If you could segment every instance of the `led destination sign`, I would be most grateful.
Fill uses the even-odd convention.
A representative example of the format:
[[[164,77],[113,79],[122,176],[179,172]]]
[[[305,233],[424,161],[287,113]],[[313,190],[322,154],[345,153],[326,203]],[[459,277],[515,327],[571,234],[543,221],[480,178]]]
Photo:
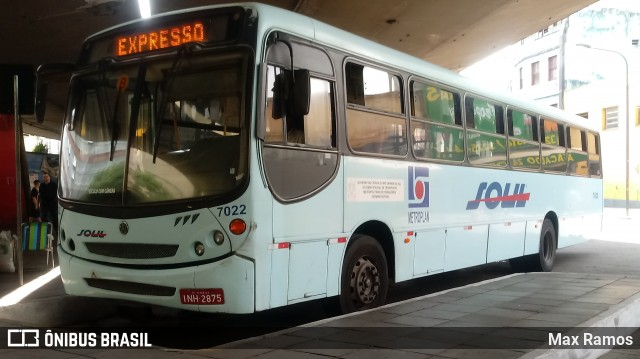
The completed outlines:
[[[241,37],[245,23],[244,9],[235,6],[187,14],[179,14],[163,16],[149,21],[140,21],[97,34],[86,41],[79,63],[80,66],[96,63],[106,58],[127,58],[135,56],[144,56],[157,52],[174,49],[185,44],[194,43],[202,44],[202,47],[230,45],[237,42]]]
[[[115,46],[116,56],[124,56],[151,51],[165,49],[182,45],[183,44],[193,42],[204,42],[208,41],[206,34],[205,27],[202,22],[193,22],[193,23],[169,27],[117,37]]]

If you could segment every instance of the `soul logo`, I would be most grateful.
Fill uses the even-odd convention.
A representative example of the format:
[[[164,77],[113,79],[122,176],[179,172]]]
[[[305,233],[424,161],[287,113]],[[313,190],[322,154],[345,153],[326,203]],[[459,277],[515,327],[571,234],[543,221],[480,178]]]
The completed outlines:
[[[107,234],[100,230],[99,232],[98,230],[82,229],[76,236],[82,237],[80,236],[89,237],[97,237],[102,238],[107,236]]]
[[[489,209],[496,209],[500,204],[502,208],[524,207],[529,200],[530,196],[530,193],[524,193],[526,184],[517,184],[507,183],[503,186],[498,182],[493,182],[489,184],[486,182],[482,182],[479,186],[475,200],[468,201],[466,209],[469,210],[479,209],[480,203],[484,202]],[[510,192],[513,187],[513,193]]]

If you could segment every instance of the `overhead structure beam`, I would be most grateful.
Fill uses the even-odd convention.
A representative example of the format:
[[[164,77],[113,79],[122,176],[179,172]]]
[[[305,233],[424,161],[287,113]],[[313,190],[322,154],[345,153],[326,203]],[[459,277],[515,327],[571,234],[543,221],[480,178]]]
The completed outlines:
[[[298,0],[295,6],[296,11],[405,52],[453,70],[459,71],[499,50],[516,42],[565,18],[579,10],[597,1],[595,0],[455,0],[408,0],[398,1],[376,0],[353,0],[346,2],[338,2],[327,0]]]
[[[295,11],[447,68],[458,71],[509,45],[546,27],[595,2],[596,0],[352,0],[345,1],[325,0],[261,0],[265,3]],[[0,54],[0,63],[28,63],[32,64],[76,62],[81,44],[86,37],[100,30],[141,17],[136,0],[71,0],[65,1],[31,0],[19,2],[0,1],[0,22],[9,35],[3,41],[3,50]],[[55,107],[55,111],[48,110],[46,122],[39,124],[31,117],[25,116],[25,132],[46,135],[59,135],[62,125],[63,109],[66,103],[66,90],[50,91],[48,108]],[[230,0],[152,0],[153,14],[200,6],[226,3]]]

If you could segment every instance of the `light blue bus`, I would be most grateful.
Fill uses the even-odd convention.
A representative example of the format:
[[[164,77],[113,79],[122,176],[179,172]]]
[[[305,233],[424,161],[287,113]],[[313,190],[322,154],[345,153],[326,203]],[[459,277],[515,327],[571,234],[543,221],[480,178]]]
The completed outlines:
[[[321,298],[334,298],[345,313],[383,305],[391,283],[506,259],[521,269],[551,271],[557,248],[577,243],[600,227],[602,212],[601,161],[598,132],[583,126],[579,117],[496,93],[444,69],[300,15],[270,6],[249,3],[200,8],[165,14],[108,29],[87,39],[73,74],[61,145],[59,253],[64,290],[73,295],[119,299],[204,312],[249,313]]]

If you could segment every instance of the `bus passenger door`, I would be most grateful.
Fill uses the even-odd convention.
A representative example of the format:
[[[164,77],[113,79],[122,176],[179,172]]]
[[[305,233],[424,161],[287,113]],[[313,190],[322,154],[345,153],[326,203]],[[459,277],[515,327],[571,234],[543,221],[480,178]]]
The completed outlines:
[[[274,245],[288,248],[288,267],[283,266],[284,255],[274,260],[274,268],[279,268],[279,273],[272,273],[271,300],[272,307],[327,295],[327,284],[328,260],[335,257],[329,241],[338,237],[343,228],[343,187],[336,141],[335,129],[334,82],[310,76],[310,105],[308,114],[292,113],[281,101],[287,101],[278,94],[290,73],[284,68],[269,65],[267,69],[267,101],[265,115],[265,135],[262,156],[268,184],[273,197],[273,235]]]

